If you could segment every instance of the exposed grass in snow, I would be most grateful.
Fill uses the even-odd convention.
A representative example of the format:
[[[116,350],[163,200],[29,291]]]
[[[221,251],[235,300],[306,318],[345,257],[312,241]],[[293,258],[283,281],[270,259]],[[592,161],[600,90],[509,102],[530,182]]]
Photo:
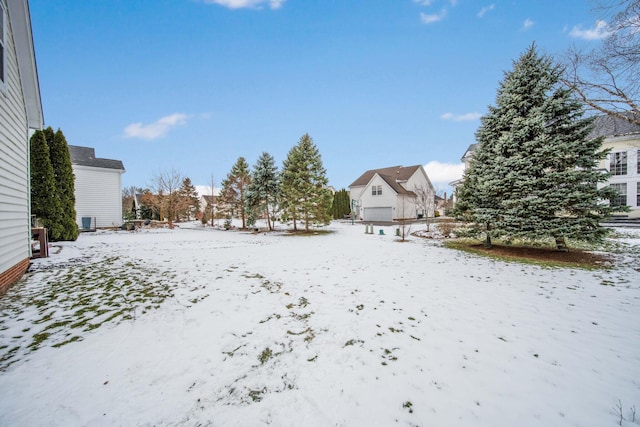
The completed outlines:
[[[157,273],[133,260],[124,261],[116,256],[102,259],[78,258],[56,266],[47,265],[40,267],[35,263],[21,283],[12,288],[0,301],[0,372],[6,370],[11,364],[43,346],[60,347],[83,339],[85,333],[106,325],[134,319],[150,310],[158,309],[165,299],[172,296],[172,272]],[[27,287],[24,280],[28,280],[37,285]]]

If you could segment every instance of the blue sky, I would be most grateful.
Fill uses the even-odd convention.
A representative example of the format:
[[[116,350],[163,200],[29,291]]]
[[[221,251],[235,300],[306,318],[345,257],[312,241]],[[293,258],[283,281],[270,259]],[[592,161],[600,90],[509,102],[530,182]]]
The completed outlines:
[[[596,21],[599,17],[591,0],[154,0],[67,1],[30,0],[32,24],[46,126],[63,129],[69,144],[94,147],[97,156],[124,161],[123,186],[150,186],[154,175],[173,169],[200,185],[219,184],[240,155],[252,165],[263,150],[273,155],[280,166],[288,151],[304,133],[309,133],[320,150],[330,183],[338,189],[347,186],[367,169],[399,165],[429,164],[427,171],[439,189],[460,175],[460,158],[471,142],[488,105],[493,104],[499,81],[522,52],[534,41],[543,53],[559,55],[573,43],[586,46],[597,43],[607,29]]]

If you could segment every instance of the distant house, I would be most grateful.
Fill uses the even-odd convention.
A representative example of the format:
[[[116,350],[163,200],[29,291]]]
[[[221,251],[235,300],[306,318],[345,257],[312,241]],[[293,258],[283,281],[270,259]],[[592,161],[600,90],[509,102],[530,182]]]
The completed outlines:
[[[219,190],[215,190],[218,194],[210,195],[203,195],[200,197],[199,204],[200,211],[204,213],[208,213],[212,212],[217,207],[219,200],[219,194]]]
[[[355,206],[355,213],[357,217],[366,221],[388,221],[417,218],[425,216],[433,217],[434,213],[434,188],[425,171],[421,165],[407,167],[396,166],[366,171],[349,186],[350,197]],[[419,193],[427,194],[428,200],[426,204],[420,202]]]
[[[43,129],[43,116],[35,57],[28,0],[12,0],[8,2],[0,1],[0,91],[0,286],[0,291],[19,279],[28,267],[31,254],[29,138],[31,129]]]
[[[81,231],[99,228],[119,227],[123,224],[122,211],[122,195],[121,176],[125,171],[122,161],[109,159],[96,158],[94,148],[69,145],[69,149],[73,171],[75,176],[76,220]]]
[[[604,136],[603,149],[611,149],[606,159],[601,162],[600,167],[609,171],[611,176],[607,184],[614,188],[618,193],[617,199],[613,201],[614,204],[629,206],[630,212],[624,214],[630,217],[640,218],[640,125],[634,124],[625,119],[604,115],[597,117],[594,122],[595,128],[590,137]],[[627,114],[635,114],[630,112]]]

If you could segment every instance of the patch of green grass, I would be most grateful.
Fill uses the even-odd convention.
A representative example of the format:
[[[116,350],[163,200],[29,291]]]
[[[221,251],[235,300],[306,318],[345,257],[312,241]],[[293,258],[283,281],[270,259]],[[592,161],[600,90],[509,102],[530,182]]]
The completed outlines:
[[[261,353],[258,358],[261,364],[265,364],[267,361],[273,357],[273,353],[271,349],[268,347],[261,352]]]

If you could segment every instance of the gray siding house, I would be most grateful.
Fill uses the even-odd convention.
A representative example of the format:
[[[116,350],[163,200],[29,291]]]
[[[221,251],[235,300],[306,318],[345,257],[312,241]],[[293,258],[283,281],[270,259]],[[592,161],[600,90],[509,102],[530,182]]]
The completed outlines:
[[[95,148],[69,145],[69,149],[73,171],[75,176],[76,221],[81,231],[85,231],[100,228],[120,227],[123,223],[122,212],[122,191],[121,176],[125,171],[122,161],[95,157]]]
[[[31,254],[29,141],[30,129],[43,129],[43,117],[31,27],[28,0],[0,0],[0,89],[0,292],[19,279],[28,267]]]

